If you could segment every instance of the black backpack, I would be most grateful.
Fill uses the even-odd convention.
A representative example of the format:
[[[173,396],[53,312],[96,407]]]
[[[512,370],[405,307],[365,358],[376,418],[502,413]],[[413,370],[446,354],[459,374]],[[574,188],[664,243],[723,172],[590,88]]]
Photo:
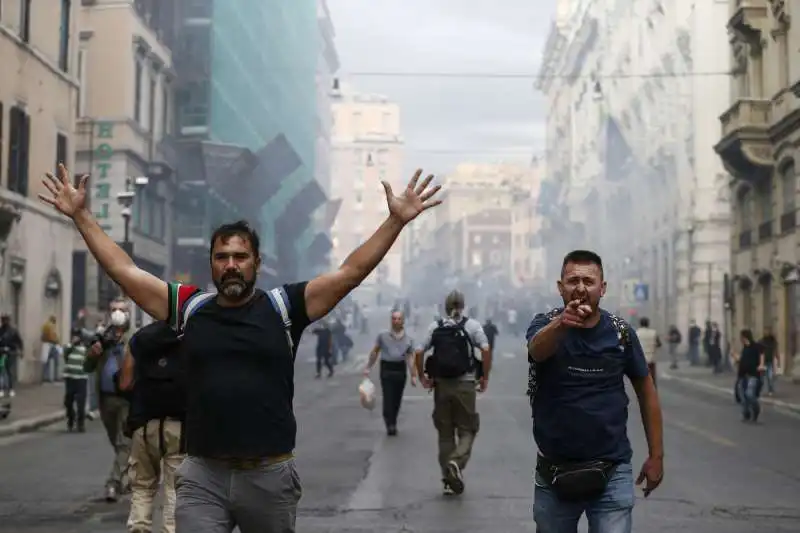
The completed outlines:
[[[475,362],[472,342],[464,327],[468,318],[464,317],[456,324],[439,319],[431,337],[431,346],[434,352],[426,361],[426,373],[433,378],[457,378],[474,370]]]
[[[135,357],[135,376],[134,395],[141,414],[147,421],[168,418],[183,420],[185,416],[186,406],[185,370],[183,354],[180,348],[180,340],[174,330],[164,323],[153,323],[136,333],[144,338],[132,340]]]

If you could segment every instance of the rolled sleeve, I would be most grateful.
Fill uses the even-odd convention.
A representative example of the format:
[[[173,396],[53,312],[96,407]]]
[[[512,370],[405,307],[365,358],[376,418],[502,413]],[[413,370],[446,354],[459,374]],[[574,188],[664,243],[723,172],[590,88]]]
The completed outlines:
[[[476,319],[468,319],[464,326],[467,333],[470,337],[474,345],[483,350],[489,349],[489,345],[488,338],[481,324]]]
[[[628,333],[630,337],[629,356],[626,362],[625,372],[630,380],[645,378],[649,373],[649,368],[638,336],[634,330],[629,327]]]

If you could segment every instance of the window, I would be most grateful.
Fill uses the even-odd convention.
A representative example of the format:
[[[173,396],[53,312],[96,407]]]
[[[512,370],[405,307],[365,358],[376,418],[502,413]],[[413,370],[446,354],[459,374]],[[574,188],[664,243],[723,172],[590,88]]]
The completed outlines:
[[[753,190],[751,189],[744,192],[740,198],[739,203],[740,201],[741,228],[743,231],[752,229],[753,225],[754,197]]]
[[[58,133],[56,137],[56,153],[54,169],[57,169],[59,162],[65,165],[68,165],[67,156],[68,158],[68,141],[66,136],[60,133]],[[78,179],[77,175],[75,179]]]
[[[31,0],[20,0],[20,12],[19,35],[23,42],[28,43],[30,42],[30,29],[31,7]]]
[[[61,16],[59,42],[59,68],[64,72],[68,72],[70,33],[70,22],[71,0],[61,0]]]
[[[150,78],[148,100],[148,128],[151,133],[155,133],[156,129],[155,125],[156,109],[157,81],[155,76],[151,72]]]
[[[170,131],[170,120],[169,116],[171,111],[170,93],[170,89],[168,84],[165,79],[162,86],[161,107],[161,135],[164,136],[169,135]]]
[[[76,109],[76,117],[82,117],[86,116],[86,97],[87,89],[86,85],[87,81],[86,76],[86,58],[87,50],[84,48],[80,48],[78,52],[77,61],[77,72],[79,80],[79,85]]]
[[[9,114],[9,140],[8,173],[7,183],[8,189],[24,196],[27,195],[28,189],[29,157],[30,123],[30,118],[21,107],[13,106]]]
[[[782,212],[786,214],[794,212],[796,208],[796,171],[794,163],[792,162],[784,166],[781,175]]]
[[[181,90],[178,99],[179,119],[181,128],[194,127],[204,127],[208,125],[209,86],[207,80],[192,82],[187,83],[184,89]]]
[[[758,188],[756,192],[758,197],[760,222],[764,223],[772,220],[773,211],[772,200],[772,180],[769,180],[766,184]]]
[[[142,89],[143,66],[140,61],[135,60],[135,72],[134,115],[134,120],[141,125]]]

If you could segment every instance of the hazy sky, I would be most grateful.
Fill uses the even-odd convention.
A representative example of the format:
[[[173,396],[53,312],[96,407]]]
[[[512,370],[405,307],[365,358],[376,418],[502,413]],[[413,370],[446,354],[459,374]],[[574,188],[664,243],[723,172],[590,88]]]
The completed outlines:
[[[555,0],[365,0],[328,0],[337,34],[336,40],[341,62],[342,77],[358,91],[383,93],[401,105],[402,130],[406,140],[407,165],[424,167],[438,173],[446,172],[461,161],[510,161],[529,162],[533,154],[542,151],[544,109],[542,97],[533,89],[533,78],[502,79],[348,76],[348,72],[387,72],[536,73]]]

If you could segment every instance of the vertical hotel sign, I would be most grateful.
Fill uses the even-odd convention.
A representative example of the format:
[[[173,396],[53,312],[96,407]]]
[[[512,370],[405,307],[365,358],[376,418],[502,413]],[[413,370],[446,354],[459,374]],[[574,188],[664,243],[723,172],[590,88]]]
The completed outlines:
[[[110,217],[111,185],[109,176],[112,166],[112,160],[114,153],[114,148],[108,143],[114,139],[114,122],[95,122],[95,136],[101,142],[94,150],[93,157],[92,182],[92,197],[95,217],[104,231],[110,232],[112,228]]]

